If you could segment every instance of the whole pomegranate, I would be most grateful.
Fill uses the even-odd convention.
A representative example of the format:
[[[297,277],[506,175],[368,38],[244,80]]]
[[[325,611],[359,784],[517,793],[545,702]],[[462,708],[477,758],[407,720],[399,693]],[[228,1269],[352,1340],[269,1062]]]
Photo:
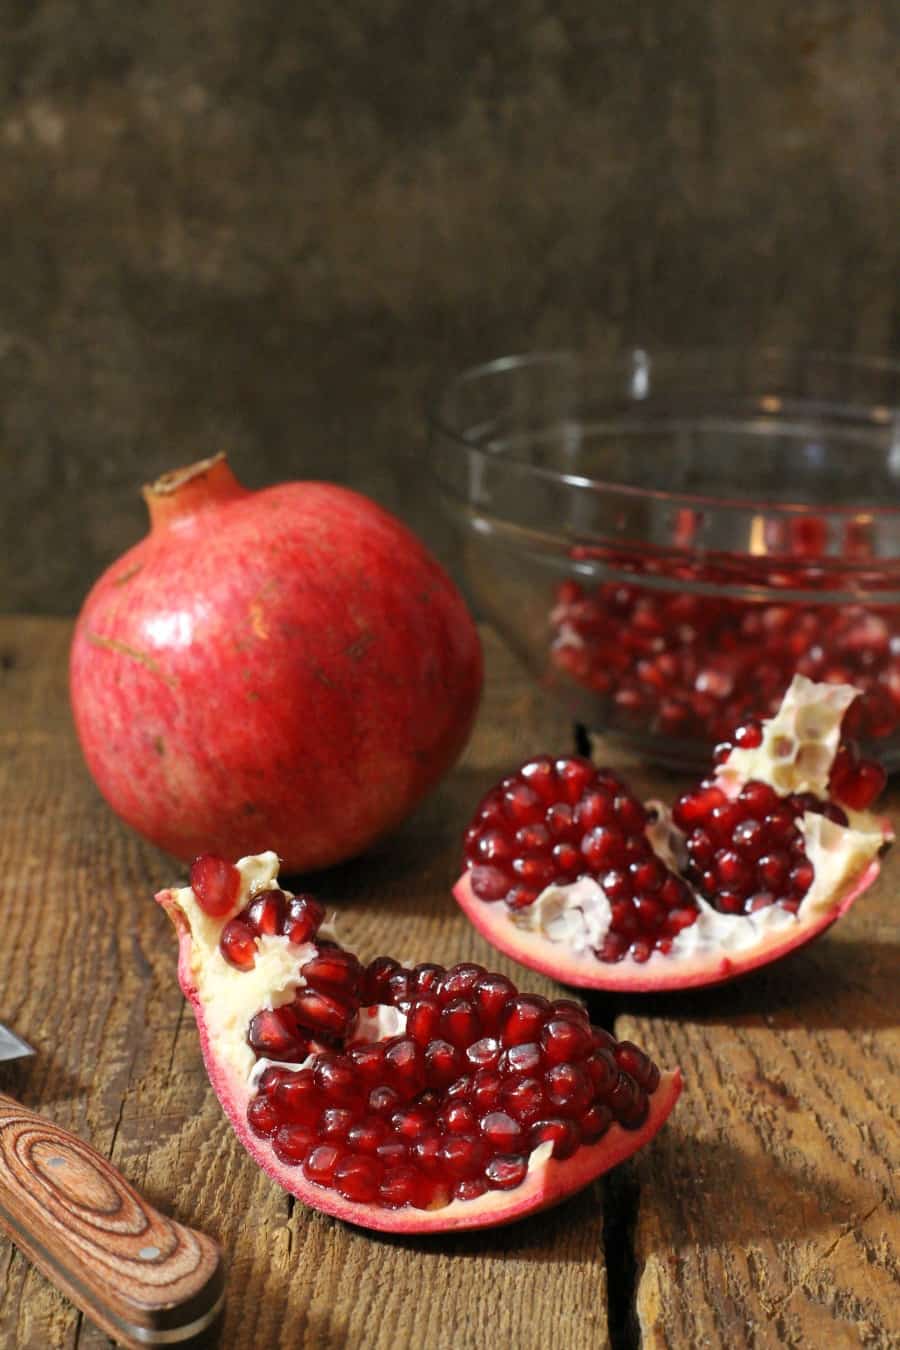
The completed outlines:
[[[77,730],[89,769],[112,809],[141,834],[183,860],[210,851],[230,858],[272,847],[288,872],[326,866],[355,855],[401,821],[453,763],[468,739],[483,679],[479,639],[463,599],[447,575],[412,533],[384,510],[354,491],[322,483],[288,483],[253,492],[239,485],[222,455],[167,475],[143,490],[152,521],[149,535],[108,569],[90,592],[77,622],[71,654],[71,696]]]

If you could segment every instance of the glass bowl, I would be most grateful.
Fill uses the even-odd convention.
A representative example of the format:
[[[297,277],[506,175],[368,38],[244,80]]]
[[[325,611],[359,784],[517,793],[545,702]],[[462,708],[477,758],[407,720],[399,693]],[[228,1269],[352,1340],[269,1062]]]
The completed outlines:
[[[796,670],[815,679],[852,683],[862,690],[844,726],[891,770],[900,765],[900,365],[892,362],[768,351],[633,351],[613,359],[564,352],[508,357],[468,370],[449,383],[432,410],[430,470],[443,504],[457,528],[466,583],[476,603],[539,680],[580,721],[659,763],[681,768],[709,763],[709,751],[747,717],[771,712]]]

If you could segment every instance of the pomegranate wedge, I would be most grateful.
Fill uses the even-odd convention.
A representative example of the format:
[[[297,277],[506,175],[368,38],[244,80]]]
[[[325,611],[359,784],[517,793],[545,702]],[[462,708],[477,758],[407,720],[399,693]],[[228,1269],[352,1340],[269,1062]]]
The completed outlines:
[[[744,723],[716,753],[713,774],[668,808],[659,802],[641,804],[617,775],[580,758],[535,758],[491,790],[480,804],[465,837],[465,869],[453,895],[474,925],[492,944],[525,965],[578,987],[624,991],[662,991],[718,984],[770,962],[809,942],[843,915],[879,874],[877,855],[893,837],[889,826],[868,810],[886,780],[880,766],[860,758],[852,742],[841,743],[841,721],[857,692],[848,686],[815,683],[797,675],[773,719]]]
[[[591,1026],[580,1004],[519,993],[509,980],[475,965],[405,967],[387,957],[363,965],[334,940],[313,897],[288,894],[277,885],[278,857],[268,852],[228,865],[208,856],[195,861],[191,887],[161,891],[157,896],[179,931],[179,981],[194,1010],[209,1078],[236,1132],[255,1161],[287,1190],[317,1209],[370,1229],[401,1232],[434,1232],[502,1225],[558,1202],[586,1185],[651,1139],[670,1114],[682,1087],[678,1070],[662,1074],[640,1049]]]

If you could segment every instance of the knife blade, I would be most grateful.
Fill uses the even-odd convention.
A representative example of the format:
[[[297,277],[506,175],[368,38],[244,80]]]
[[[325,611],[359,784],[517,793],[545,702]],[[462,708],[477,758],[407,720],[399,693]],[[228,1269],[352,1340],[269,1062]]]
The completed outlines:
[[[34,1051],[28,1043],[18,1037],[4,1024],[0,1023],[0,1062],[15,1060],[33,1055]]]
[[[224,1274],[220,1251],[212,1239],[159,1213],[89,1144],[0,1092],[0,1227],[43,1274],[118,1343],[131,1348],[183,1344],[199,1335],[215,1322],[224,1301]],[[0,1023],[0,1063],[34,1055],[33,1048]]]

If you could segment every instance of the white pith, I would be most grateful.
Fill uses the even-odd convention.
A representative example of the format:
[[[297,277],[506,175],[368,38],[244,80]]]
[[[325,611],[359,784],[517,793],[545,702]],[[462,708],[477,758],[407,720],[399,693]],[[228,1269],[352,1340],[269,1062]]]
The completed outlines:
[[[806,812],[796,821],[815,877],[795,914],[776,903],[749,915],[720,913],[692,888],[698,911],[697,920],[674,937],[669,952],[653,951],[648,961],[657,964],[703,953],[740,952],[756,947],[765,935],[794,928],[807,920],[836,911],[850,883],[862,873],[886,842],[883,827],[873,814],[844,809],[850,823],[844,827],[816,813]],[[841,719],[858,692],[850,686],[815,683],[797,674],[774,717],[763,723],[763,741],[755,750],[734,749],[715,774],[717,785],[732,799],[750,779],[769,783],[780,796],[808,791],[827,801],[829,773],[840,741]],[[509,915],[512,922],[582,956],[597,950],[608,933],[612,917],[609,900],[598,880],[584,876],[569,884],[547,886],[530,907]],[[647,802],[652,818],[645,832],[653,851],[671,870],[682,874],[685,862],[684,839],[663,803]],[[636,963],[629,953],[619,964]]]

